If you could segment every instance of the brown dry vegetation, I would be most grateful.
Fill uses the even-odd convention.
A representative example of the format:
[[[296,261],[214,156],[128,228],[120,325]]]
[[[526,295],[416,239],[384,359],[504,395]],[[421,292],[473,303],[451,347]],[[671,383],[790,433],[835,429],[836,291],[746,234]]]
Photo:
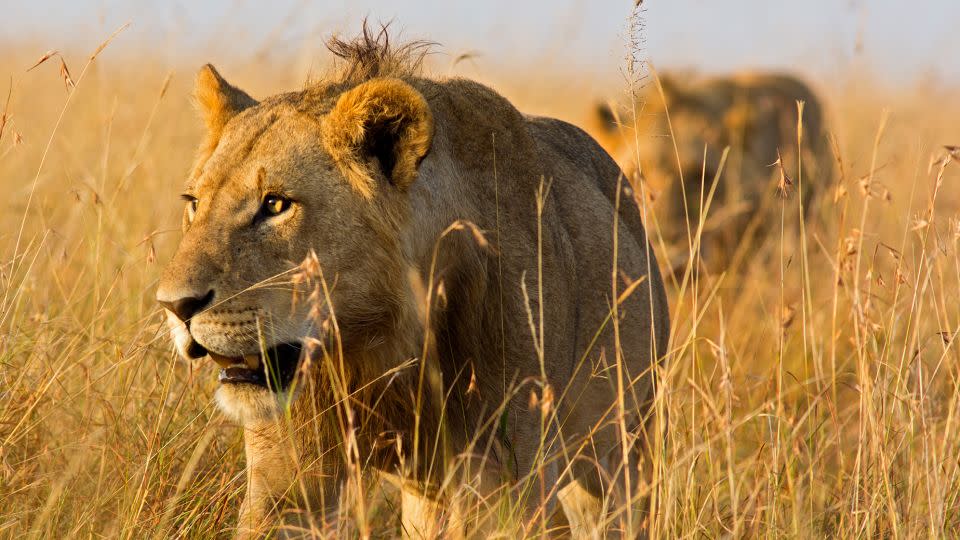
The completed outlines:
[[[841,176],[805,226],[803,239],[779,239],[779,222],[743,277],[694,275],[687,283],[669,282],[674,328],[659,406],[670,412],[665,451],[658,453],[649,525],[655,537],[954,536],[960,534],[960,351],[960,163],[945,158],[944,144],[959,144],[960,91],[921,84],[887,91],[862,74],[822,89],[838,144]],[[0,60],[0,74],[13,74],[13,90],[0,143],[0,181],[6,194],[0,232],[0,536],[206,537],[227,535],[235,520],[244,481],[241,435],[211,404],[216,380],[209,366],[189,366],[175,359],[153,297],[160,266],[175,245],[181,208],[177,195],[201,132],[189,97],[190,67],[170,71],[121,52],[101,58],[84,71],[85,51],[64,52],[75,88],[64,88],[55,57],[25,74],[44,50],[17,46]],[[545,83],[576,75],[561,73],[499,81],[498,88],[525,110],[585,121],[592,104],[575,87],[559,93]],[[257,96],[300,84],[299,74],[282,68],[250,64],[227,74]],[[775,201],[785,220],[798,219],[797,196]]]

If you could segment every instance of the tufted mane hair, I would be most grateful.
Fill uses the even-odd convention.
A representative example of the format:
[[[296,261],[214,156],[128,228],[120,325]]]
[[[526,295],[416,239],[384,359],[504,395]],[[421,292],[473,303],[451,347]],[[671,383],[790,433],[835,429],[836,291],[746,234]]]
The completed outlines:
[[[350,84],[358,84],[379,77],[407,78],[419,75],[424,59],[435,42],[418,40],[395,45],[390,40],[389,29],[390,23],[380,24],[378,30],[373,28],[364,20],[361,34],[351,39],[344,39],[335,35],[327,41],[326,46],[338,59],[331,81]]]

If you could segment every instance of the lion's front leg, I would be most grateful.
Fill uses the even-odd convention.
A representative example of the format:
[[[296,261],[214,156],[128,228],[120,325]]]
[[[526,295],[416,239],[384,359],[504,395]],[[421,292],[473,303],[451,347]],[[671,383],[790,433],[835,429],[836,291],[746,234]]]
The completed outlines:
[[[597,540],[607,537],[603,530],[604,511],[602,498],[592,493],[576,480],[570,482],[559,491],[558,496],[569,527],[571,538]]]
[[[391,492],[390,498],[399,497],[401,536],[405,539],[431,539],[440,537],[442,529],[442,504],[437,497],[432,497],[426,494],[418,482],[395,473],[380,470],[378,474],[380,483]]]
[[[313,441],[308,444],[293,435],[293,430],[281,420],[245,426],[244,433],[247,484],[236,533],[238,538],[258,538],[270,531],[296,536],[319,533],[330,528],[336,521],[340,507],[341,486],[343,481],[342,470],[328,459],[318,459],[316,445]]]
[[[287,434],[288,430],[279,422],[264,422],[244,427],[244,435],[247,485],[244,500],[241,506],[237,530],[237,538],[253,538],[261,536],[269,529],[280,524],[279,512],[283,509],[282,500],[299,497],[298,480],[304,476],[299,466],[299,458],[295,444]]]
[[[239,517],[234,538],[238,540],[246,540],[260,537],[269,525],[268,519],[269,509],[269,499],[262,489],[255,487],[249,478],[250,474],[248,469],[248,481],[245,495],[240,507]]]
[[[274,504],[277,496],[283,493],[292,476],[288,462],[280,448],[279,430],[273,426],[264,424],[244,428],[244,433],[246,468],[246,490],[240,510],[236,531],[236,538],[244,539],[261,537],[275,521],[272,516]]]
[[[440,518],[441,514],[439,503],[425,494],[414,486],[405,487],[401,488],[401,526],[404,539],[433,539],[439,536],[441,528]]]

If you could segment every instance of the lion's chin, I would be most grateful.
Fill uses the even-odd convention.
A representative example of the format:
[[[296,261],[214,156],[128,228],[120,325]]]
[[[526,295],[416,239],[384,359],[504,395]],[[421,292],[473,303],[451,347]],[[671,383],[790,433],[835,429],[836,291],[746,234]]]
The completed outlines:
[[[248,425],[270,421],[274,421],[282,417],[289,409],[296,397],[296,391],[290,389],[278,392],[271,391],[263,387],[251,384],[222,384],[215,393],[215,401],[222,412],[234,421],[242,425]]]

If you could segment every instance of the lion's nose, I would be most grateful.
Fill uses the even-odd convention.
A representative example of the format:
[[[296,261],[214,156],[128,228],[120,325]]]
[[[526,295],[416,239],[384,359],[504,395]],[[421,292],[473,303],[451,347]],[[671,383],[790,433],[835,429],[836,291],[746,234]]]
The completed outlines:
[[[205,308],[212,302],[214,295],[214,291],[210,290],[204,296],[190,297],[184,297],[174,300],[159,300],[160,304],[175,314],[182,322],[187,322],[198,312]]]

